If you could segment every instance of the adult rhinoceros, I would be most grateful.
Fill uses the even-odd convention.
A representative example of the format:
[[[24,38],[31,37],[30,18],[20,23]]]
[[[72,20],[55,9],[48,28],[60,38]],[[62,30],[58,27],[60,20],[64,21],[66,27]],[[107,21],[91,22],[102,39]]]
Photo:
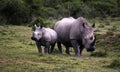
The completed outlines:
[[[41,46],[45,46],[44,52],[46,53],[51,53],[52,52],[54,47],[57,40],[57,34],[53,29],[47,28],[40,26],[34,25],[35,31],[34,31],[32,36],[31,39],[35,41],[38,49],[38,53],[41,54],[42,53],[42,49]],[[49,52],[49,49],[51,45],[51,51]]]
[[[58,43],[57,41],[58,47],[60,52],[62,53],[61,42],[66,48],[66,53],[69,54],[70,54],[69,51],[69,47],[73,47],[75,54],[75,56],[79,57],[79,55],[80,57],[83,49],[84,48],[86,48],[88,52],[89,51],[94,51],[95,49],[94,50],[95,38],[93,32],[93,27],[96,25],[94,24],[91,26],[90,26],[85,18],[81,17],[80,17],[76,19],[75,19],[71,17],[67,18],[64,18],[61,20],[55,23],[54,28],[55,32],[56,31],[58,35]]]

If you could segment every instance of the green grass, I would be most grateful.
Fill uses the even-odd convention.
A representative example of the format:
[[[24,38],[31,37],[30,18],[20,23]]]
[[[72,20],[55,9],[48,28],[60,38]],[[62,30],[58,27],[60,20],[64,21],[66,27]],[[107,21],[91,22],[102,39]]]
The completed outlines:
[[[60,55],[55,51],[58,51],[57,46],[56,46],[53,54],[49,55],[38,55],[36,46],[34,42],[30,38],[32,34],[32,30],[30,27],[20,26],[12,26],[10,25],[0,26],[0,72],[119,72],[120,70],[120,64],[119,60],[120,54],[120,34],[118,30],[114,30],[113,35],[105,33],[104,30],[108,31],[113,26],[111,25],[115,25],[115,24],[119,26],[120,25],[116,23],[120,23],[120,22],[117,21],[115,22],[110,23],[110,26],[107,26],[107,28],[105,24],[104,28],[99,28],[99,21],[97,24],[97,28],[95,29],[99,29],[99,32],[96,32],[97,38],[96,47],[96,51],[91,53],[88,53],[85,49],[83,52],[83,56],[79,58],[77,58],[73,56],[74,52],[72,48],[70,49],[71,51],[72,56],[66,55],[65,52],[65,47],[63,50],[64,53]],[[102,30],[100,29],[104,29]],[[117,64],[116,62],[117,60]]]

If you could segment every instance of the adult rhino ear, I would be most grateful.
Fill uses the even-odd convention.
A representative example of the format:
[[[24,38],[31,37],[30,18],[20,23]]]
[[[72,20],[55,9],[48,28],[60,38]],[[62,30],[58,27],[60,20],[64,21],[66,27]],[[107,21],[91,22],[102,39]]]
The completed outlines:
[[[85,23],[82,24],[83,28],[85,28]]]
[[[91,26],[94,28],[95,27],[95,23]]]

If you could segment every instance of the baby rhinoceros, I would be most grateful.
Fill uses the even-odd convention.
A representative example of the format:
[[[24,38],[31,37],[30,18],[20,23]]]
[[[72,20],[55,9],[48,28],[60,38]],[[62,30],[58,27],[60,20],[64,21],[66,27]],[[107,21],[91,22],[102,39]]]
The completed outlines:
[[[31,39],[35,41],[38,49],[38,53],[41,54],[42,54],[42,50],[41,46],[45,46],[44,51],[45,54],[52,53],[54,47],[57,40],[57,34],[53,29],[47,28],[40,26],[34,25],[35,30],[34,31],[32,36]],[[51,45],[51,50],[50,48]]]

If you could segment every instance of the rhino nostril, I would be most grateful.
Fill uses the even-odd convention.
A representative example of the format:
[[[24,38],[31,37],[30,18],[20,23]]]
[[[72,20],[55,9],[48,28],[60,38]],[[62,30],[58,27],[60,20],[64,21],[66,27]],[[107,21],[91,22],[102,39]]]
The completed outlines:
[[[88,52],[96,50],[94,48],[90,48],[86,50],[88,51]]]
[[[30,38],[33,40],[35,40],[35,38],[33,37]]]
[[[33,40],[33,37],[30,38]]]

